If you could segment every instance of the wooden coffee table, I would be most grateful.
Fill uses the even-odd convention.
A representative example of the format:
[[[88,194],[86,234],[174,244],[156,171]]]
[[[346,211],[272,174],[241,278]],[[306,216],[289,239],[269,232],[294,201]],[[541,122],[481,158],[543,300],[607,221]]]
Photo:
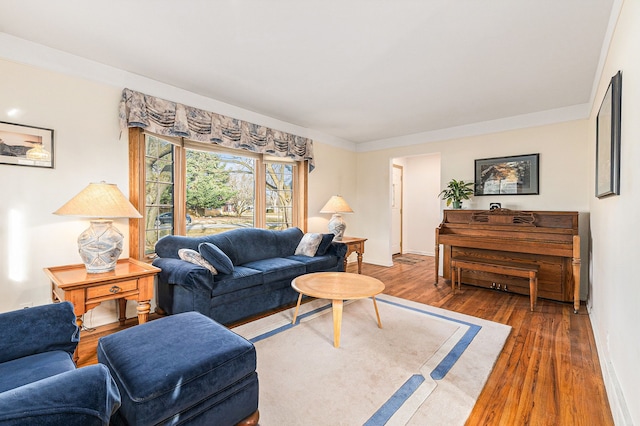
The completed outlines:
[[[343,305],[344,300],[358,299],[372,297],[379,329],[382,327],[375,296],[383,291],[385,286],[380,280],[364,275],[341,272],[318,272],[300,276],[291,281],[292,288],[300,293],[294,313],[292,324],[295,324],[301,300],[303,295],[324,299],[332,299],[334,338],[334,347],[338,348],[340,344],[340,339]]]

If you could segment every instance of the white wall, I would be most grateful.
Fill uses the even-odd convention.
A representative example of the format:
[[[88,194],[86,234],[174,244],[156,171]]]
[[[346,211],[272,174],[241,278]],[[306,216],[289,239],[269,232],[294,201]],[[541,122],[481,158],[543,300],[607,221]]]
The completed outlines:
[[[598,87],[589,122],[589,182],[595,182],[596,119],[599,107],[610,80],[618,70],[622,71],[621,187],[620,195],[597,200],[593,186],[589,190],[589,207],[591,214],[592,248],[590,314],[608,393],[616,424],[640,425],[640,372],[638,365],[640,359],[640,286],[638,280],[640,276],[640,263],[637,258],[640,253],[640,224],[638,207],[640,203],[640,77],[640,0],[625,0],[623,5]]]
[[[0,171],[4,187],[3,200],[0,206],[0,311],[15,309],[22,305],[37,305],[50,302],[51,292],[49,283],[43,271],[44,267],[80,263],[76,239],[90,222],[74,218],[55,216],[53,212],[90,183],[103,180],[116,184],[126,194],[128,190],[128,149],[126,140],[120,142],[117,112],[120,90],[100,84],[6,61],[0,59],[0,121],[50,128],[54,130],[54,169],[1,165]],[[124,220],[114,223],[125,235],[124,257],[128,255],[128,223]],[[113,304],[102,309],[116,311]]]
[[[307,231],[312,232],[328,233],[328,224],[331,214],[318,213],[332,195],[341,195],[354,210],[354,214],[344,214],[343,218],[347,224],[346,235],[353,235],[354,224],[363,213],[356,206],[357,197],[356,190],[356,175],[355,171],[356,153],[351,150],[346,150],[320,142],[314,141],[314,153],[316,160],[316,168],[309,174],[308,191],[309,196],[308,205],[308,214]]]

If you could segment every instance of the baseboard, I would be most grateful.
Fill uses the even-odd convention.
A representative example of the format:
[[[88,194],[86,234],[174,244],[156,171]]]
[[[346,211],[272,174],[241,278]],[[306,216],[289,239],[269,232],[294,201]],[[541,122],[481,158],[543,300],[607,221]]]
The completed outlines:
[[[600,362],[604,384],[606,389],[611,411],[615,425],[626,426],[633,426],[633,422],[623,393],[621,388],[614,368],[608,354],[606,342],[601,341],[598,333],[593,330],[593,325],[598,323],[597,316],[589,310],[589,314],[592,320],[591,323],[596,347]],[[589,303],[587,306],[589,309]]]
[[[424,251],[414,250],[406,249],[408,250],[403,250],[403,253],[401,254],[412,254],[428,256],[434,257],[436,253],[432,252],[428,252]]]

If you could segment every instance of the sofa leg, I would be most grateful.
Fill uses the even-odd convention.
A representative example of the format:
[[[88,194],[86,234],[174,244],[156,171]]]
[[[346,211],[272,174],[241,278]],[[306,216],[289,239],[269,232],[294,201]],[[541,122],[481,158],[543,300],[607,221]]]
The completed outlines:
[[[256,410],[256,411],[238,423],[236,426],[255,426],[258,424],[259,418],[259,410]]]

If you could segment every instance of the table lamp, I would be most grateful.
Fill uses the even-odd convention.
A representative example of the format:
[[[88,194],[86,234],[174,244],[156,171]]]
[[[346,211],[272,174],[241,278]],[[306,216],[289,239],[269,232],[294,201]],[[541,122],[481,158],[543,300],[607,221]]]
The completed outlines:
[[[342,241],[346,227],[346,223],[342,217],[341,213],[353,213],[353,211],[341,195],[334,195],[329,200],[321,209],[319,213],[331,213],[333,214],[328,224],[329,231],[335,235],[334,240],[337,241]]]
[[[108,184],[103,181],[99,183],[91,183],[84,189],[64,205],[53,213],[56,214],[91,218],[91,226],[78,237],[79,253],[88,273],[102,273],[114,270],[118,259],[122,251],[123,239],[122,233],[112,225],[112,218],[141,218],[142,216],[121,192],[115,184]]]

